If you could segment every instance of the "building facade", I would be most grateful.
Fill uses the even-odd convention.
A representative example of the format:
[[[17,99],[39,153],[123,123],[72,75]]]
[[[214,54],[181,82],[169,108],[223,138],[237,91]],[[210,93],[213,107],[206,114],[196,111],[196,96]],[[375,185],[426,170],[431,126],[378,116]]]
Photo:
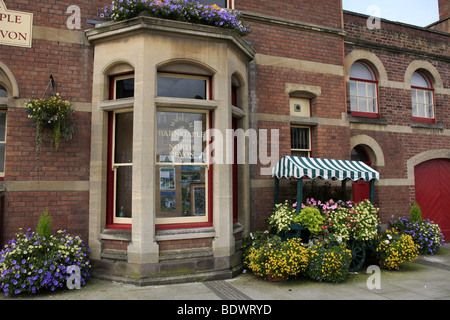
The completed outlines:
[[[446,235],[450,235],[450,216],[445,205],[450,198],[450,112],[450,64],[447,1],[440,1],[441,19],[427,29],[384,20],[373,21],[371,17],[342,10],[341,0],[271,2],[251,0],[222,1],[219,6],[239,10],[253,31],[244,38],[233,31],[217,27],[159,18],[143,14],[125,21],[101,23],[98,13],[111,1],[19,1],[0,1],[3,15],[0,51],[0,131],[2,194],[0,229],[2,242],[6,243],[21,228],[34,228],[43,210],[47,208],[53,220],[53,227],[81,236],[89,246],[97,276],[143,283],[231,277],[241,270],[241,240],[251,230],[264,230],[274,202],[274,182],[269,169],[284,155],[364,161],[380,173],[380,180],[376,183],[375,196],[383,223],[407,215],[412,204],[418,201],[425,217],[438,222]],[[76,129],[73,139],[62,142],[57,152],[49,142],[44,142],[36,160],[36,132],[24,106],[29,98],[39,98],[56,92],[73,104]],[[347,187],[355,200],[366,198],[368,185],[359,182]],[[281,181],[281,196],[289,197],[290,181]],[[31,13],[33,22],[26,24],[25,15]]]

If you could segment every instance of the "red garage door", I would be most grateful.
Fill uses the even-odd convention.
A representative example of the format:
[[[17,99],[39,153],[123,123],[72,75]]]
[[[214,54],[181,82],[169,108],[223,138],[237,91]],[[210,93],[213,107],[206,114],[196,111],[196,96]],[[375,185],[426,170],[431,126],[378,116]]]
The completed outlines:
[[[438,159],[434,160],[430,160],[420,164],[415,167],[415,186],[416,200],[421,208],[423,218],[432,220],[440,226],[446,242],[450,242],[450,160],[446,159]]]

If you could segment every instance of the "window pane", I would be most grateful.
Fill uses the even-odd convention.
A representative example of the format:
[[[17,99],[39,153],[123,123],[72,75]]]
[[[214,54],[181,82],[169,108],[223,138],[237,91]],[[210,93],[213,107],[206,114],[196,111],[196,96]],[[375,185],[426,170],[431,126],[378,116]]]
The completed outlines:
[[[358,111],[357,98],[356,96],[351,96],[350,99],[351,110],[354,111]]]
[[[368,112],[367,101],[368,101],[367,98],[359,97],[358,100],[358,107],[359,107],[358,111],[363,112]]]
[[[114,163],[132,163],[133,143],[133,112],[126,112],[122,113],[115,113],[115,138]]]
[[[423,107],[426,107],[422,104],[418,104],[418,117],[425,117],[425,108]]]
[[[427,114],[428,118],[434,118],[434,113],[433,106],[431,105],[427,105]]]
[[[369,110],[367,111],[375,113],[377,112],[377,100],[375,99],[368,99],[369,106]]]
[[[412,76],[411,83],[412,86],[425,88],[429,88],[431,87],[429,83],[425,77],[421,74],[418,72],[414,72]]]
[[[432,105],[433,103],[433,95],[431,91],[425,91],[426,101],[427,104]]]
[[[367,97],[368,95],[367,90],[367,86],[365,82],[358,82],[358,96],[362,97],[360,96]]]
[[[128,79],[124,79],[116,80],[116,99],[132,97],[134,96],[134,78],[126,78]]]
[[[206,118],[206,113],[171,112],[167,111],[157,111],[157,162],[190,163],[206,163],[206,158],[204,152],[206,148],[206,141],[203,141],[207,125]]]
[[[6,112],[0,112],[0,142],[4,142],[6,139]]]
[[[412,104],[413,116],[416,117],[418,116],[418,108],[417,104],[413,102]]]
[[[425,91],[423,90],[417,90],[418,94],[418,103],[423,104],[425,103]]]
[[[416,89],[412,89],[411,92],[411,94],[412,102],[415,103],[417,102],[417,91]]]
[[[371,97],[376,98],[376,85],[373,83],[369,83],[367,84],[368,92],[368,97]]]
[[[131,218],[132,214],[132,166],[121,166],[116,168],[116,201],[115,206],[116,210],[115,215],[117,217]]]
[[[0,85],[0,97],[2,97],[6,98],[7,96],[7,92],[6,88],[2,85]]]
[[[6,147],[5,143],[0,143],[0,172],[2,172],[3,174],[5,167],[5,147]]]
[[[350,77],[353,78],[368,80],[375,80],[375,78],[373,74],[369,68],[363,63],[357,62],[355,62],[352,66],[350,70]]]
[[[183,78],[179,77],[158,76],[157,81],[157,95],[160,96],[180,98],[203,99],[204,101],[207,97],[207,83],[206,79]]]
[[[310,149],[309,142],[309,128],[293,127],[291,127],[291,149],[304,149],[308,150]]]
[[[356,96],[357,94],[357,82],[355,81],[350,81],[350,95],[352,95]]]
[[[157,174],[157,185],[160,187],[156,189],[157,213],[156,218],[172,218],[205,216],[207,211],[207,202],[206,193],[207,193],[205,176],[206,172],[206,166],[202,165],[187,165],[165,166],[156,166]]]

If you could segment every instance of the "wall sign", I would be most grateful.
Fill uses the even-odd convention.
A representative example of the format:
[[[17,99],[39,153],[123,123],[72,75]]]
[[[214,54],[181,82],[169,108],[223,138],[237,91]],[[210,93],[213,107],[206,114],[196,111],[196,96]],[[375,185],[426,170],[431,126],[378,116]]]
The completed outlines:
[[[33,15],[34,14],[30,13],[8,10],[3,0],[0,0],[0,45],[6,45],[13,46],[26,47],[31,48],[32,40],[32,35]]]

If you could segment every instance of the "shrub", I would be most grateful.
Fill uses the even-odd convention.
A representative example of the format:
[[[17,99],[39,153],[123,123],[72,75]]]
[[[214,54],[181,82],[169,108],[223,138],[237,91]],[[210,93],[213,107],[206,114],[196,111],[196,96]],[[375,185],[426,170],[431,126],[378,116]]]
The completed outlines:
[[[394,230],[388,230],[385,235],[380,238],[380,241],[376,249],[376,252],[381,262],[389,269],[393,269],[397,270],[402,263],[410,261],[414,261],[418,256],[419,251],[411,236],[404,234],[399,234]]]
[[[422,215],[420,206],[416,203],[411,207],[410,214],[410,221],[413,222],[417,222],[421,223],[422,221]]]
[[[49,238],[51,235],[51,224],[52,220],[48,212],[47,208],[46,208],[41,215],[38,224],[37,228],[36,233],[43,238]]]
[[[66,272],[68,267],[74,265],[79,266],[81,278],[80,284],[85,286],[85,281],[89,276],[90,262],[87,256],[88,249],[84,246],[82,241],[78,236],[74,237],[61,230],[47,238],[45,238],[34,232],[29,230],[25,233],[19,232],[14,239],[10,240],[0,253],[0,289],[7,295],[11,294],[16,295],[22,293],[34,294],[46,290],[54,290],[58,288],[62,288],[70,275]]]
[[[416,221],[414,222],[407,218],[400,218],[396,221],[390,221],[390,226],[396,230],[400,234],[406,234],[411,236],[414,242],[419,248],[419,254],[431,255],[435,254],[442,245],[444,241],[444,237],[439,226],[429,220],[423,220],[420,222]]]
[[[306,275],[310,278],[317,281],[333,282],[335,283],[344,281],[348,275],[348,271],[351,259],[351,251],[346,248],[345,244],[327,245],[323,243],[320,243],[310,249],[309,265],[306,271]]]

